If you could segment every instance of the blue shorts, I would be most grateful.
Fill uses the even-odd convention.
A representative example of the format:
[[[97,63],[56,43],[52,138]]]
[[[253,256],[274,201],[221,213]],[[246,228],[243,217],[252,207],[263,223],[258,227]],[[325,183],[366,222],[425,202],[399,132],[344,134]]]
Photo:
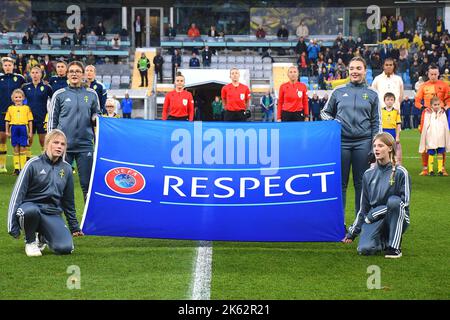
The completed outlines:
[[[436,153],[440,154],[444,154],[446,150],[445,148],[438,148],[436,149],[431,149],[427,150],[427,153],[430,155],[435,155]]]
[[[396,138],[396,129],[386,129],[384,128],[382,129],[384,133],[385,132],[391,134],[394,139]]]
[[[13,147],[18,146],[24,147],[28,146],[28,139],[27,126],[25,125],[12,125],[11,128],[11,143]]]

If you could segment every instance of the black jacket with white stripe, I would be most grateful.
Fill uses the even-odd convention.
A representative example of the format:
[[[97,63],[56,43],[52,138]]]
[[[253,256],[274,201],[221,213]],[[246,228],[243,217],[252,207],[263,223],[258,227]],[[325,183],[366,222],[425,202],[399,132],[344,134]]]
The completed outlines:
[[[8,214],[8,233],[14,237],[20,236],[20,228],[18,219],[16,213],[21,204],[28,202],[36,204],[41,210],[41,214],[56,215],[65,214],[69,228],[72,233],[80,230],[76,216],[74,196],[74,187],[72,169],[69,164],[61,159],[54,163],[50,159],[45,153],[28,161],[18,177],[10,200]]]
[[[364,174],[362,183],[363,185],[362,189],[360,209],[352,226],[349,227],[347,238],[353,239],[361,232],[361,228],[366,218],[371,222],[372,217],[368,217],[368,214],[371,209],[382,206],[386,206],[389,198],[394,195],[400,197],[401,201],[400,205],[405,214],[405,220],[409,225],[409,209],[411,186],[409,173],[404,167],[397,165],[393,179],[391,181],[392,167],[392,163],[385,165],[375,165],[375,167],[368,169]]]

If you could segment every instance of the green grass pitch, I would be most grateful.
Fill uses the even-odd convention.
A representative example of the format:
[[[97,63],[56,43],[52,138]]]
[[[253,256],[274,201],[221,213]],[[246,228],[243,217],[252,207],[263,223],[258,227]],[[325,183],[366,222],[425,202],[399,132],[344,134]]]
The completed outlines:
[[[403,258],[389,261],[382,256],[365,257],[356,255],[356,243],[349,245],[337,243],[257,243],[213,242],[211,299],[450,299],[450,177],[418,177],[421,166],[418,151],[418,130],[405,130],[401,135],[405,168],[409,170],[412,180],[411,211],[411,225],[405,234],[402,246]],[[23,239],[15,240],[7,234],[7,211],[10,197],[16,176],[1,174],[0,182],[0,299],[189,299],[197,241],[185,241],[117,238],[88,236],[75,239],[75,252],[68,256],[57,256],[46,250],[41,258],[30,258],[25,255]],[[378,266],[381,273],[381,290],[368,290],[369,266]],[[80,269],[80,289],[68,290],[67,285],[71,265]],[[77,176],[75,182],[77,212],[80,223],[83,210],[83,200]],[[353,191],[352,186],[348,193],[346,220],[347,225],[353,221]],[[8,170],[12,173],[12,158],[8,156]],[[38,142],[35,138],[34,154],[39,153]]]

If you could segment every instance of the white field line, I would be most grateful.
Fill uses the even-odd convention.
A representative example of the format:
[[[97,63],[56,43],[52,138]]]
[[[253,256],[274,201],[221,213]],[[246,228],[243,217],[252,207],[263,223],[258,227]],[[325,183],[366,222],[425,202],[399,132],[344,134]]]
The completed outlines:
[[[212,256],[213,250],[211,241],[200,241],[197,250],[197,255],[196,253],[194,268],[192,284],[191,286],[192,290],[190,300],[210,300],[211,281],[212,273]]]

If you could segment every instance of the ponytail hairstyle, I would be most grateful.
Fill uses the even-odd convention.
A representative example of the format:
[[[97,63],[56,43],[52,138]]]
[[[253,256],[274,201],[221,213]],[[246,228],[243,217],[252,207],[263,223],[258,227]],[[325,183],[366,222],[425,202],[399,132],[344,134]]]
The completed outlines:
[[[392,164],[392,170],[389,182],[391,186],[395,183],[395,175],[397,163],[396,162],[396,144],[395,140],[391,134],[384,132],[378,134],[373,138],[373,142],[374,144],[376,140],[379,140],[392,149],[389,153],[390,160]]]

